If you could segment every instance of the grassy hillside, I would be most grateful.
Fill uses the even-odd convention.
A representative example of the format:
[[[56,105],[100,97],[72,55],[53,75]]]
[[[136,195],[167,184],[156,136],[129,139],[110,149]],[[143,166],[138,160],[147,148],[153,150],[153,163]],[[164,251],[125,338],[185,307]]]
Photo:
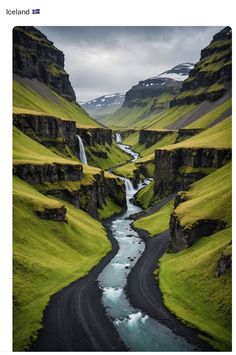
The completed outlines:
[[[72,282],[87,274],[92,267],[109,251],[111,247],[104,230],[100,223],[82,211],[67,203],[42,195],[30,185],[15,177],[13,190],[14,194],[14,351],[23,350],[34,337],[35,331],[41,327],[42,313],[51,295]],[[40,219],[34,211],[44,207],[52,208],[60,204],[67,206],[67,223]]]
[[[216,276],[216,269],[218,261],[223,253],[230,253],[231,232],[231,162],[206,177],[193,184],[188,192],[186,193],[187,201],[182,203],[174,211],[179,217],[182,225],[188,227],[198,220],[207,218],[221,220],[227,222],[226,229],[208,237],[202,238],[192,246],[186,250],[172,254],[165,254],[161,259],[160,273],[159,274],[160,284],[166,306],[180,318],[184,321],[206,333],[206,339],[215,347],[220,350],[230,350],[231,342],[231,274],[228,272],[219,277]],[[156,224],[165,222],[165,218],[160,214],[160,221],[156,218]]]
[[[69,101],[64,98],[56,93],[51,89],[43,83],[42,83],[35,79],[20,78],[16,76],[16,80],[13,81],[13,113],[26,113],[35,115],[40,114],[40,115],[45,114],[51,115],[63,119],[76,121],[77,127],[101,127],[101,125],[91,118],[78,104]]]
[[[168,203],[157,212],[145,217],[143,217],[137,220],[133,223],[134,227],[137,228],[147,231],[149,233],[150,237],[152,237],[165,231],[169,229],[169,223],[170,215],[173,211],[173,201],[171,201]]]
[[[217,263],[222,253],[228,249],[231,238],[231,228],[228,228],[209,237],[202,238],[190,248],[174,254],[166,254],[161,258],[159,275],[160,285],[166,306],[181,319],[186,323],[206,333],[204,338],[213,346],[217,349],[223,351],[231,351],[231,276],[228,272],[220,277],[216,277],[216,271]]]
[[[195,148],[200,147],[231,148],[232,144],[232,121],[231,117],[229,117],[216,125],[184,141],[164,147],[164,149],[174,149],[179,148],[190,147]]]

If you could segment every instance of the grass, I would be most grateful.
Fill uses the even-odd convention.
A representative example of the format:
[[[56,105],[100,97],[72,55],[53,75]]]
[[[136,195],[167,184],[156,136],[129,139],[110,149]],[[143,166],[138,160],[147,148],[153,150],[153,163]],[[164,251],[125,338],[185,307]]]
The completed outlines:
[[[225,112],[232,107],[232,99],[229,99],[217,107],[201,117],[196,121],[187,126],[187,128],[206,128],[212,123]]]
[[[154,187],[154,181],[151,181],[150,183],[136,193],[135,198],[142,207],[143,209],[147,209],[150,206],[154,196],[153,185]]]
[[[15,127],[13,127],[13,157],[14,163],[31,163],[36,164],[55,163],[53,162],[64,164],[78,164],[79,160],[75,158],[64,158],[57,154],[52,151],[36,141],[32,139]]]
[[[182,203],[175,209],[175,213],[179,216],[181,224],[186,227],[188,227],[198,220],[203,219],[212,219],[225,221],[229,225],[231,222],[231,203],[232,193],[231,188],[232,184],[232,180],[231,176],[232,172],[232,163],[229,163],[207,176],[191,185],[190,189],[186,193],[186,201]]]
[[[107,198],[105,203],[103,204],[102,208],[98,209],[98,215],[100,219],[105,219],[121,212],[122,211],[121,207],[120,207],[114,203],[115,202],[110,199],[111,198]]]
[[[230,116],[228,118],[214,126],[205,130],[202,132],[186,140],[173,145],[166,146],[163,148],[168,150],[172,149],[183,148],[196,148],[200,147],[205,148],[232,148],[232,120]]]
[[[87,274],[111,248],[105,231],[100,223],[82,211],[65,202],[44,196],[31,186],[14,176],[14,291],[14,351],[25,350],[31,340],[35,338],[35,333],[41,326],[43,311],[51,296],[67,285]],[[40,208],[45,205],[53,207],[58,204],[63,204],[67,209],[67,223],[61,222],[42,220],[34,213],[35,207]]]
[[[24,84],[14,79],[13,84],[13,112],[17,114],[18,113],[26,113],[34,115],[39,115],[45,114],[54,116],[66,120],[71,120],[76,121],[77,127],[100,127],[100,124],[95,121],[77,104],[73,102],[70,102],[56,93],[54,91],[44,84],[39,82],[34,87],[34,89],[27,86],[26,82]]]
[[[200,180],[191,185],[190,189],[185,193],[186,201],[180,204],[174,211],[180,219],[181,226],[189,227],[198,220],[205,219],[223,220],[226,224],[226,229],[207,237],[201,239],[188,249],[172,254],[164,254],[161,259],[159,277],[161,290],[163,294],[165,305],[183,321],[207,334],[204,338],[214,347],[219,350],[225,351],[230,350],[231,344],[231,274],[227,273],[219,277],[216,277],[216,270],[218,261],[222,254],[229,254],[231,249],[230,243],[231,241],[231,177],[232,163],[228,164]]]
[[[171,108],[168,109],[164,111],[158,115],[148,122],[148,125],[145,127],[149,129],[154,129],[167,128],[172,124],[180,119],[193,110],[198,106],[194,104],[190,104],[192,105],[184,105]]]
[[[172,213],[173,209],[173,200],[172,200],[164,206],[157,212],[145,217],[136,220],[133,224],[135,228],[143,229],[144,230],[148,232],[150,237],[152,237],[165,231],[168,230],[169,226],[170,214]]]
[[[85,149],[88,157],[88,163],[93,166],[98,167],[104,170],[108,169],[117,165],[122,164],[126,162],[131,159],[131,156],[123,151],[114,143],[113,142],[111,146],[107,144],[105,145],[100,145],[90,146],[92,147],[87,146]],[[98,152],[103,152],[107,154],[107,158],[98,157],[96,154]]]
[[[164,300],[165,305],[179,318],[189,325],[207,334],[204,337],[209,343],[217,349],[223,351],[231,351],[231,276],[228,272],[220,277],[216,277],[216,269],[218,260],[225,249],[228,248],[231,238],[231,229],[228,228],[209,237],[202,238],[190,248],[174,254],[164,254],[160,260],[160,268],[159,275],[160,285]]]

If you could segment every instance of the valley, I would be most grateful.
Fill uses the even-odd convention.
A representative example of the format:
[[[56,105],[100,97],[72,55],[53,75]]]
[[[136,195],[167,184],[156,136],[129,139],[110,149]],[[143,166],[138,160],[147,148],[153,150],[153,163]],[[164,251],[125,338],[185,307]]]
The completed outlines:
[[[228,26],[215,35],[209,45],[201,50],[201,57],[197,63],[182,63],[156,76],[141,81],[124,94],[105,95],[90,101],[91,111],[86,104],[79,105],[64,65],[64,54],[40,31],[33,27],[16,27],[13,32],[14,43],[13,118],[13,263],[14,351],[231,351],[232,223],[232,169],[231,30]]]

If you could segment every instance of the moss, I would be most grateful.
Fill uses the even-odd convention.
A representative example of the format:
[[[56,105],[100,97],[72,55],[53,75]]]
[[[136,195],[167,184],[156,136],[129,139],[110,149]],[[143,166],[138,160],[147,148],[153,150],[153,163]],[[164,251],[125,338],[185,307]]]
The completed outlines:
[[[135,196],[135,198],[142,207],[144,209],[148,208],[150,206],[154,196],[153,185],[154,187],[154,181],[153,181],[146,186],[140,190],[138,192]]]
[[[98,209],[98,215],[100,219],[105,219],[121,212],[122,211],[121,207],[120,207],[113,202],[110,198],[107,198],[105,203],[103,204],[102,208]]]
[[[35,338],[36,331],[40,328],[44,309],[49,300],[50,296],[72,282],[87,274],[111,248],[105,231],[100,223],[82,211],[63,201],[67,211],[67,223],[61,222],[42,220],[34,213],[35,206],[41,208],[46,205],[54,206],[62,203],[61,201],[51,197],[46,197],[39,193],[36,189],[17,178],[14,178],[14,248],[14,351],[21,351],[26,349],[30,341]]]
[[[171,214],[173,210],[173,205],[174,203],[175,202],[171,201],[168,203],[157,212],[145,217],[136,220],[133,224],[135,228],[137,228],[145,230],[149,233],[150,237],[152,237],[165,231],[168,230],[169,226],[170,214]]]
[[[205,333],[204,338],[215,348],[222,351],[231,351],[231,275],[228,273],[220,277],[216,277],[216,269],[218,261],[223,251],[229,243],[231,236],[231,229],[229,228],[208,237],[202,238],[190,248],[174,254],[164,254],[160,261],[159,281],[165,304],[175,315],[190,326],[196,328]]]
[[[13,84],[13,113],[26,113],[34,115],[41,115],[45,114],[54,116],[66,120],[71,120],[76,121],[77,127],[99,127],[100,125],[89,116],[78,104],[74,102],[70,102],[59,95],[42,83],[39,83],[44,91],[44,95],[40,95],[40,93],[31,89],[26,85],[24,85],[14,79]]]

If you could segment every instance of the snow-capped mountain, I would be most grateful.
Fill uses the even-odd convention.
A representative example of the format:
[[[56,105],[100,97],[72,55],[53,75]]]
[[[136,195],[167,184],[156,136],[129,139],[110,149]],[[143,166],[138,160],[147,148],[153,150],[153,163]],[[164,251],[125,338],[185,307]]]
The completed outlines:
[[[106,115],[114,112],[119,109],[122,105],[124,100],[124,94],[120,93],[116,93],[114,94],[110,94],[99,97],[82,104],[83,109],[84,109],[93,117],[98,119]]]
[[[155,98],[159,97],[164,94],[171,95],[173,97],[179,94],[180,90],[182,86],[182,81],[188,78],[190,70],[194,68],[194,64],[190,63],[183,63],[178,65],[173,68],[162,73],[157,76],[149,78],[139,82],[137,85],[133,86],[130,90],[126,92],[125,99],[123,105],[127,107],[137,106],[144,106],[147,98]]]
[[[194,68],[194,64],[192,63],[182,63],[169,70],[166,71],[158,75],[159,76],[149,78],[149,79],[166,78],[172,79],[178,81],[183,81],[188,78],[190,70]]]

